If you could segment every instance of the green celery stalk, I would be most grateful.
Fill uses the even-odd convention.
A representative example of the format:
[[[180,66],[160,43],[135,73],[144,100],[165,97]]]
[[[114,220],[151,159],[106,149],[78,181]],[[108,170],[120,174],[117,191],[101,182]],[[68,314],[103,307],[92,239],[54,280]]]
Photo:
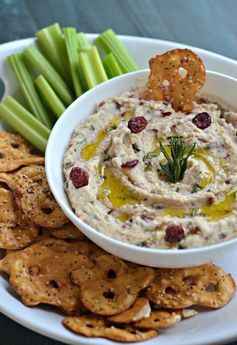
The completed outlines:
[[[97,37],[95,41],[98,46],[108,54],[108,53],[112,52],[118,63],[123,73],[131,72],[134,71],[138,70],[138,66],[137,65],[123,44],[112,29],[108,29],[105,31]]]
[[[106,73],[108,77],[108,78],[112,78],[123,74],[123,73],[116,59],[112,53],[110,53],[104,58],[103,63]]]
[[[44,56],[37,48],[36,46],[32,45],[29,46],[23,51],[23,55],[27,60],[30,63],[42,74],[52,87],[61,99],[65,104],[66,105],[70,105],[73,101],[73,96],[70,90],[63,79],[50,63]]]
[[[103,82],[107,80],[108,79],[101,60],[97,49],[94,45],[90,50],[83,52],[80,53],[79,56],[82,69],[88,84],[89,88],[92,88],[98,84]]]
[[[78,42],[76,29],[71,27],[68,27],[63,29],[65,40],[68,57],[72,80],[73,80],[74,89],[77,97],[79,97],[87,88],[84,79],[79,61],[78,52]]]
[[[26,101],[30,109],[37,119],[44,123],[48,128],[52,128],[52,124],[42,103],[36,91],[33,81],[24,61],[21,54],[14,54],[7,57],[7,59],[13,72],[15,75],[22,90]]]
[[[57,117],[61,117],[60,116],[65,110],[66,109],[64,105],[59,98],[45,78],[41,75],[40,75],[36,78],[35,83],[38,88],[43,99],[44,99],[46,103],[52,111]]]
[[[86,36],[83,32],[81,32],[77,34],[78,44],[78,50],[79,52],[83,51],[87,51],[87,50],[91,49],[92,46]]]
[[[44,28],[35,33],[41,50],[45,56],[49,61],[52,65],[59,73],[68,83],[70,85],[72,81],[71,81],[69,65],[66,49],[64,37],[61,29],[58,23],[54,23],[54,24]]]
[[[30,126],[33,130],[38,131],[40,135],[47,139],[48,138],[51,131],[44,125],[39,121],[24,107],[14,98],[11,96],[7,96],[0,104],[0,105],[4,103],[7,106],[12,109],[15,113],[19,115],[20,118],[26,122],[28,126]]]
[[[4,99],[0,104],[0,118],[2,119],[19,133],[32,144],[41,151],[44,152],[46,148],[47,142],[48,137],[51,131],[38,120],[27,110],[19,103],[13,97],[9,96]]]

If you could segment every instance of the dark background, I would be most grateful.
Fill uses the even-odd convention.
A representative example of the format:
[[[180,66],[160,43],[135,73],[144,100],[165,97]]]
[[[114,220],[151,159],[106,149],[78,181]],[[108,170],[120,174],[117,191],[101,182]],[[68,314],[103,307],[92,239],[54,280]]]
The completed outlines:
[[[0,0],[0,43],[32,36],[38,29],[57,21],[63,26],[76,26],[79,30],[92,33],[100,32],[109,27],[113,28],[117,33],[131,35],[143,36],[175,41],[192,45],[209,50],[237,59],[237,0],[231,0],[17,0]]]
[[[100,32],[109,27],[113,28],[117,33],[122,34],[141,36],[170,40],[195,46],[213,51],[237,60],[237,0],[17,0],[0,0],[0,43],[33,36],[36,30],[58,21],[61,26],[75,26],[78,30],[91,33]],[[60,345],[60,343],[41,336],[26,329],[0,314],[0,345]]]

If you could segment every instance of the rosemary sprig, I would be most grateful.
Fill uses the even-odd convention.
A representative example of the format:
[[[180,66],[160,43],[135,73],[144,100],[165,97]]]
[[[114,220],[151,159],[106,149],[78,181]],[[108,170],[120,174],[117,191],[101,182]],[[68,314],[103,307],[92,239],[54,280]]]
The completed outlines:
[[[171,154],[170,156],[160,141],[160,149],[168,162],[164,164],[160,162],[162,172],[167,176],[171,183],[175,183],[183,179],[185,172],[187,168],[187,163],[188,159],[193,152],[196,145],[196,143],[188,144],[184,143],[183,137],[169,137],[169,146]]]

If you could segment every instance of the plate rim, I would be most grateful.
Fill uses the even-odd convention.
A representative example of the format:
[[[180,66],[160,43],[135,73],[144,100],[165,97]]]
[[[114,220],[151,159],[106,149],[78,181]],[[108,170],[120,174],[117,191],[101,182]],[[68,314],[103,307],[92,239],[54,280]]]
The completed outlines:
[[[87,338],[76,336],[75,341],[71,339],[65,335],[59,335],[50,329],[46,329],[41,325],[37,325],[30,319],[25,320],[24,316],[19,318],[17,314],[5,305],[0,298],[0,310],[3,314],[19,324],[24,327],[42,335],[58,341],[63,342],[67,344],[90,345],[96,345],[96,338]],[[237,61],[233,59],[211,51],[182,43],[173,41],[158,39],[154,38],[142,37],[130,35],[118,35],[121,40],[128,41],[135,41],[141,43],[146,42],[150,43],[159,44],[170,46],[170,45],[189,48],[194,50],[200,54],[204,54],[209,56],[210,58],[215,57],[232,65],[236,67],[237,65]],[[208,343],[201,341],[201,342],[196,339],[191,343],[182,342],[180,345],[189,345],[220,344],[224,344],[227,342],[231,342],[237,339],[237,328],[235,331],[234,327],[232,332],[227,334],[223,333],[221,340],[218,334],[213,335],[212,339],[207,339]],[[30,37],[7,42],[5,42],[0,44],[0,54],[7,50],[14,48],[23,47],[34,42],[36,38]],[[98,338],[102,341],[107,344],[118,344],[120,343],[108,340],[102,338]],[[97,33],[86,33],[89,39],[93,39],[99,34]],[[17,299],[23,308],[30,308],[25,306]],[[1,273],[0,272],[0,282],[3,278]],[[176,345],[179,345],[177,342]],[[71,335],[72,333],[68,333]],[[143,344],[143,342],[139,344]]]
[[[201,48],[180,42],[176,42],[171,40],[164,40],[156,38],[143,37],[130,35],[116,35],[120,38],[126,41],[127,40],[140,41],[140,42],[144,41],[152,43],[156,42],[157,43],[161,43],[167,45],[171,45],[169,44],[190,48],[200,52],[206,54],[213,56],[213,55],[224,60],[228,61],[237,65],[237,60],[234,59],[215,52],[213,52],[207,49]],[[3,50],[8,49],[15,45],[19,46],[24,45],[24,44],[29,42],[33,43],[37,39],[34,37],[26,37],[28,38],[19,39],[11,41],[0,43],[0,52]],[[86,33],[86,37],[87,36],[92,39],[96,38],[98,35],[98,33]]]

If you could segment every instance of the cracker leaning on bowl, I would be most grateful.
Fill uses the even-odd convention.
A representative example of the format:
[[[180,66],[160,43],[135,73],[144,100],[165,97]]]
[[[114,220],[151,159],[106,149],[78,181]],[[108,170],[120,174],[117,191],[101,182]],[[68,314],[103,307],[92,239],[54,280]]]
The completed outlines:
[[[203,87],[206,77],[205,68],[201,59],[192,51],[188,49],[174,49],[176,50],[169,51],[161,55],[159,55],[149,60],[150,72],[149,80],[146,85],[145,90],[142,96],[145,99],[157,100],[162,101],[167,101],[171,102],[172,106],[176,111],[189,112],[192,110],[193,105],[193,101],[198,91]]]

